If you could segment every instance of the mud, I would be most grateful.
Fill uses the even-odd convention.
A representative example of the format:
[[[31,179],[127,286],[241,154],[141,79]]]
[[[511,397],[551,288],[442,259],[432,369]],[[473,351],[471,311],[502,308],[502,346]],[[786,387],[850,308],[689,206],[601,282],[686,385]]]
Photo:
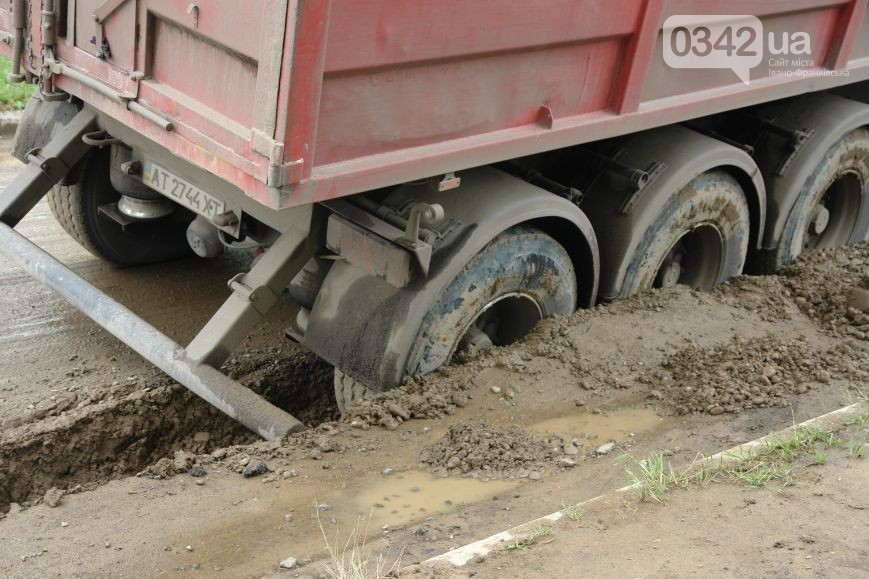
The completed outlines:
[[[529,477],[534,470],[538,471],[555,458],[562,455],[562,445],[575,449],[571,439],[563,441],[554,437],[548,440],[539,439],[518,427],[494,428],[484,423],[468,423],[451,426],[444,437],[434,444],[424,449],[420,455],[419,461],[433,469],[435,473],[442,476],[455,475],[471,475],[476,477],[497,478]]]
[[[181,575],[197,569],[240,577],[277,572],[277,563],[292,555],[318,575],[311,561],[322,557],[322,534],[310,517],[313,505],[328,504],[320,519],[327,528],[351,525],[362,516],[371,523],[364,535],[418,560],[562,504],[566,500],[592,496],[624,483],[623,468],[611,459],[624,450],[636,455],[663,449],[688,462],[698,452],[712,452],[843,405],[841,397],[868,388],[865,296],[869,243],[807,256],[779,276],[738,278],[709,295],[678,287],[544,321],[521,342],[462,360],[431,375],[408,380],[402,388],[364,400],[339,419],[333,399],[331,368],[282,338],[281,331],[295,319],[296,308],[287,298],[251,335],[224,368],[227,373],[302,419],[311,429],[284,441],[261,442],[173,383],[15,268],[0,263],[0,365],[0,574],[19,576],[70,574]],[[227,297],[226,280],[249,263],[249,256],[232,254],[212,261],[195,260],[122,271],[105,266],[72,244],[41,205],[18,227],[99,287],[184,344]]]
[[[804,394],[812,389],[835,383],[845,386],[869,381],[869,352],[845,342],[832,349],[820,349],[809,345],[803,340],[784,340],[774,336],[760,338],[743,339],[735,338],[723,345],[707,348],[689,346],[670,354],[660,367],[641,376],[640,381],[652,388],[648,398],[661,402],[660,406],[679,414],[694,412],[706,412],[713,415],[738,412],[751,408],[775,406],[787,407],[795,395]]]
[[[30,506],[39,502],[47,490],[54,487],[67,492],[87,490],[118,477],[140,473],[160,478],[187,472],[200,462],[195,456],[232,445],[257,443],[257,437],[167,377],[156,374],[140,380],[139,389],[127,394],[121,385],[82,400],[76,405],[76,392],[62,392],[57,398],[64,401],[39,420],[4,429],[0,439],[0,511],[6,511],[12,503]],[[337,415],[331,387],[332,369],[307,352],[292,352],[289,356],[275,349],[251,350],[226,364],[229,373],[271,401],[292,413],[311,427]],[[304,380],[288,380],[288,376],[301,376]]]

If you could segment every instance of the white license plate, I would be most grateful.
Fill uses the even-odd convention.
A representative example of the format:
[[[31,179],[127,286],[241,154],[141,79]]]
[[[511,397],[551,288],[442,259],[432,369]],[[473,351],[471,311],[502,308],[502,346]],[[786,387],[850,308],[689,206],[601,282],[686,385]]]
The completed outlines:
[[[172,199],[178,203],[210,219],[225,212],[225,203],[174,174],[163,167],[151,161],[146,161],[143,177],[143,182],[150,187]]]

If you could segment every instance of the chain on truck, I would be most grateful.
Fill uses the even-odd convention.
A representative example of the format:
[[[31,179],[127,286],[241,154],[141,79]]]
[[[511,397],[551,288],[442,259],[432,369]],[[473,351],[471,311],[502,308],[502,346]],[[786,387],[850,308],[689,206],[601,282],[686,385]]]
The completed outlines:
[[[409,375],[431,372],[463,351],[480,351],[520,339],[538,320],[647,290],[681,284],[707,290],[740,273],[772,273],[806,250],[862,241],[869,230],[869,29],[865,0],[796,0],[790,3],[549,0],[530,2],[339,0],[247,0],[1,0],[0,46],[13,63],[7,81],[37,84],[16,136],[15,153],[26,165],[0,195],[0,251],[195,394],[268,439],[285,436],[303,425],[220,372],[220,366],[279,300],[292,299],[300,306],[296,322],[285,333],[336,367],[335,388],[340,408],[372,392],[396,387]],[[212,259],[237,248],[264,250],[250,268],[229,280],[230,296],[188,345],[178,344],[61,264],[13,229],[44,196],[65,231],[93,254],[121,268],[181,258]],[[746,85],[728,69],[693,70],[668,67],[662,55],[663,22],[675,12],[753,14],[768,31],[810,30],[813,74],[775,76],[763,63]]]

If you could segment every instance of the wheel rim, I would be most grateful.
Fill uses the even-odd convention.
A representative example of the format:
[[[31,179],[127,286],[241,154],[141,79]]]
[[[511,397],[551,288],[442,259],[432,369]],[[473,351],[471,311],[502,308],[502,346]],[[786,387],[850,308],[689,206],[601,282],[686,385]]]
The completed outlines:
[[[486,304],[466,328],[457,344],[456,351],[483,351],[495,346],[506,346],[522,338],[545,316],[537,300],[527,294],[519,292],[513,292],[498,297]]]
[[[711,224],[700,224],[682,235],[673,245],[658,268],[653,287],[658,288],[665,288],[677,285],[687,285],[695,289],[706,291],[713,289],[717,283],[723,266],[724,247],[724,238],[718,228]]]
[[[831,184],[812,209],[804,241],[803,249],[807,250],[834,247],[848,243],[856,225],[862,197],[863,184],[857,174],[850,172],[841,175]]]

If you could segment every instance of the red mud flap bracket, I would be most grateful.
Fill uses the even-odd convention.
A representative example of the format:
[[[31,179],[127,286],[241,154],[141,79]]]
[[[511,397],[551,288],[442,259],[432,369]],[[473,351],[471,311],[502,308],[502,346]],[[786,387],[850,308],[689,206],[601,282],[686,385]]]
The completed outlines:
[[[0,193],[0,252],[56,292],[68,302],[167,374],[204,400],[266,439],[280,438],[305,428],[300,421],[225,375],[204,361],[208,356],[194,356],[128,309],[100,291],[16,231],[14,227],[36,204],[89,150],[80,137],[96,127],[96,115],[85,108],[42,149],[28,154],[28,163],[15,180]],[[298,261],[303,263],[308,251],[299,249],[305,236],[298,232],[293,236],[284,234],[276,245],[279,252],[267,251],[271,256],[248,274],[254,282],[292,275]],[[225,307],[208,323],[212,330],[205,334],[226,352],[241,340],[243,327],[248,329],[258,317],[249,315],[252,305],[249,301],[228,313]],[[212,355],[212,361],[221,357]]]

